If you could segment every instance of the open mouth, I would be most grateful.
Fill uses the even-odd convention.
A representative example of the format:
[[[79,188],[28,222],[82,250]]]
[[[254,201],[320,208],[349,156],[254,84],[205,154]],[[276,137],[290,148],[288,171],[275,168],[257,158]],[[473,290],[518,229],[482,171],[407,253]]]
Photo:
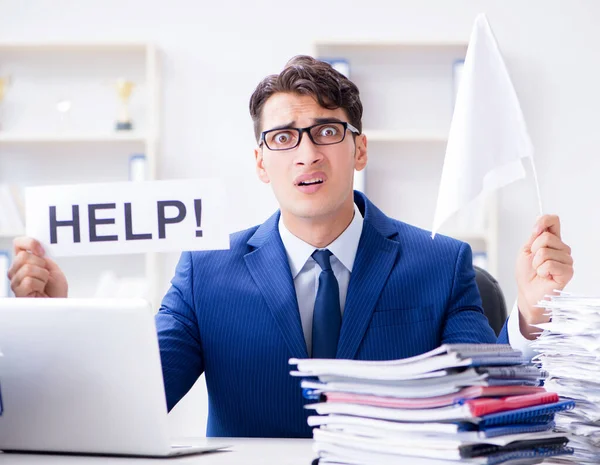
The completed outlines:
[[[299,186],[309,186],[314,185],[321,184],[324,182],[323,179],[317,178],[315,179],[313,179],[299,182],[298,185]]]

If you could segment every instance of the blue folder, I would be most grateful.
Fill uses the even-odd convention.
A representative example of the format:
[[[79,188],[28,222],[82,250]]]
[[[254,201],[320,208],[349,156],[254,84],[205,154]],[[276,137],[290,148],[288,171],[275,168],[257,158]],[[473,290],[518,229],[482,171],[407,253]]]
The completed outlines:
[[[527,433],[533,433],[547,431],[554,429],[555,425],[555,421],[549,421],[543,423],[521,424],[483,428],[480,432],[480,435],[487,438],[491,438],[508,435]]]
[[[491,426],[495,426],[521,424],[542,423],[552,421],[555,413],[562,411],[569,410],[575,407],[575,401],[561,401],[551,404],[546,404],[509,411],[492,414],[483,416],[478,424],[479,428],[485,428]]]

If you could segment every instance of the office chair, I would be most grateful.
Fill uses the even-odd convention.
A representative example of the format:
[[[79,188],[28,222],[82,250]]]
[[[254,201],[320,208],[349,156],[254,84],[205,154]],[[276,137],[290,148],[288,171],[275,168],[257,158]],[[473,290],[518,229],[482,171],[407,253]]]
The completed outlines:
[[[474,266],[476,274],[476,281],[482,300],[482,304],[484,312],[492,328],[498,336],[507,318],[507,310],[504,295],[496,279],[488,272],[481,268]]]

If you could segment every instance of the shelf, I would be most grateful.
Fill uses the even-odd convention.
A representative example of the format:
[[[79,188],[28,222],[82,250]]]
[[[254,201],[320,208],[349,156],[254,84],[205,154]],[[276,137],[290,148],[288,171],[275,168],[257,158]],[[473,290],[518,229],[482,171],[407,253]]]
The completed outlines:
[[[422,142],[445,143],[447,142],[447,134],[437,133],[416,132],[392,130],[382,130],[370,129],[363,129],[363,133],[367,136],[367,142]]]
[[[142,134],[133,132],[131,133],[55,133],[20,133],[0,132],[0,143],[66,143],[89,142],[131,142],[146,143],[146,137]]]
[[[121,154],[143,153],[147,156],[146,179],[155,180],[159,155],[162,112],[161,50],[152,41],[131,39],[125,36],[110,40],[94,39],[80,41],[65,39],[50,40],[0,39],[0,60],[2,68],[14,79],[9,98],[13,99],[15,112],[10,114],[15,125],[0,127],[0,156],[2,164],[0,181],[28,185],[68,184],[83,182],[99,182],[122,181],[126,172]],[[140,254],[144,261],[124,270],[122,257],[117,255],[72,260],[70,289],[73,295],[91,295],[95,290],[93,284],[103,270],[112,269],[125,276],[143,276],[148,280],[151,291],[149,298],[155,308],[159,307],[162,296],[162,272],[156,253]],[[109,90],[109,82],[119,77],[130,79],[139,85],[132,98],[133,119],[140,122],[133,131],[115,131],[114,126],[114,92],[110,101],[98,91],[100,86]],[[117,156],[102,159],[102,167],[97,169],[97,160],[86,156],[80,157],[66,170],[52,160],[43,161],[49,169],[35,169],[39,153],[62,154],[65,150],[70,154],[79,153],[87,155],[108,152]],[[87,110],[77,115],[78,125],[69,126],[67,121],[61,123],[52,108],[59,98],[68,98]],[[5,248],[9,248],[8,241],[24,232],[15,229],[18,224],[4,221],[0,227],[0,237]],[[19,125],[18,121],[30,122],[26,125]]]
[[[89,52],[143,52],[153,45],[141,42],[0,42],[0,52],[8,51],[27,52],[32,52],[71,51],[78,52],[82,51]]]
[[[449,50],[453,49],[466,51],[469,42],[455,41],[407,41],[387,40],[365,39],[324,39],[315,41],[316,48],[377,48],[398,49],[418,49],[441,50]]]

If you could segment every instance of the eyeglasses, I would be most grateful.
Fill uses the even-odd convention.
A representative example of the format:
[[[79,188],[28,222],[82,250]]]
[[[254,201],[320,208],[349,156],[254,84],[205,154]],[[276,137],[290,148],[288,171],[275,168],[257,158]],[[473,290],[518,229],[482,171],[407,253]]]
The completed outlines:
[[[300,144],[303,133],[307,133],[311,141],[316,145],[331,145],[340,143],[345,139],[346,129],[356,134],[360,134],[359,130],[349,123],[345,122],[330,122],[328,123],[321,123],[311,126],[303,128],[287,128],[267,130],[261,133],[259,145],[263,143],[272,151],[290,150],[296,147]]]

